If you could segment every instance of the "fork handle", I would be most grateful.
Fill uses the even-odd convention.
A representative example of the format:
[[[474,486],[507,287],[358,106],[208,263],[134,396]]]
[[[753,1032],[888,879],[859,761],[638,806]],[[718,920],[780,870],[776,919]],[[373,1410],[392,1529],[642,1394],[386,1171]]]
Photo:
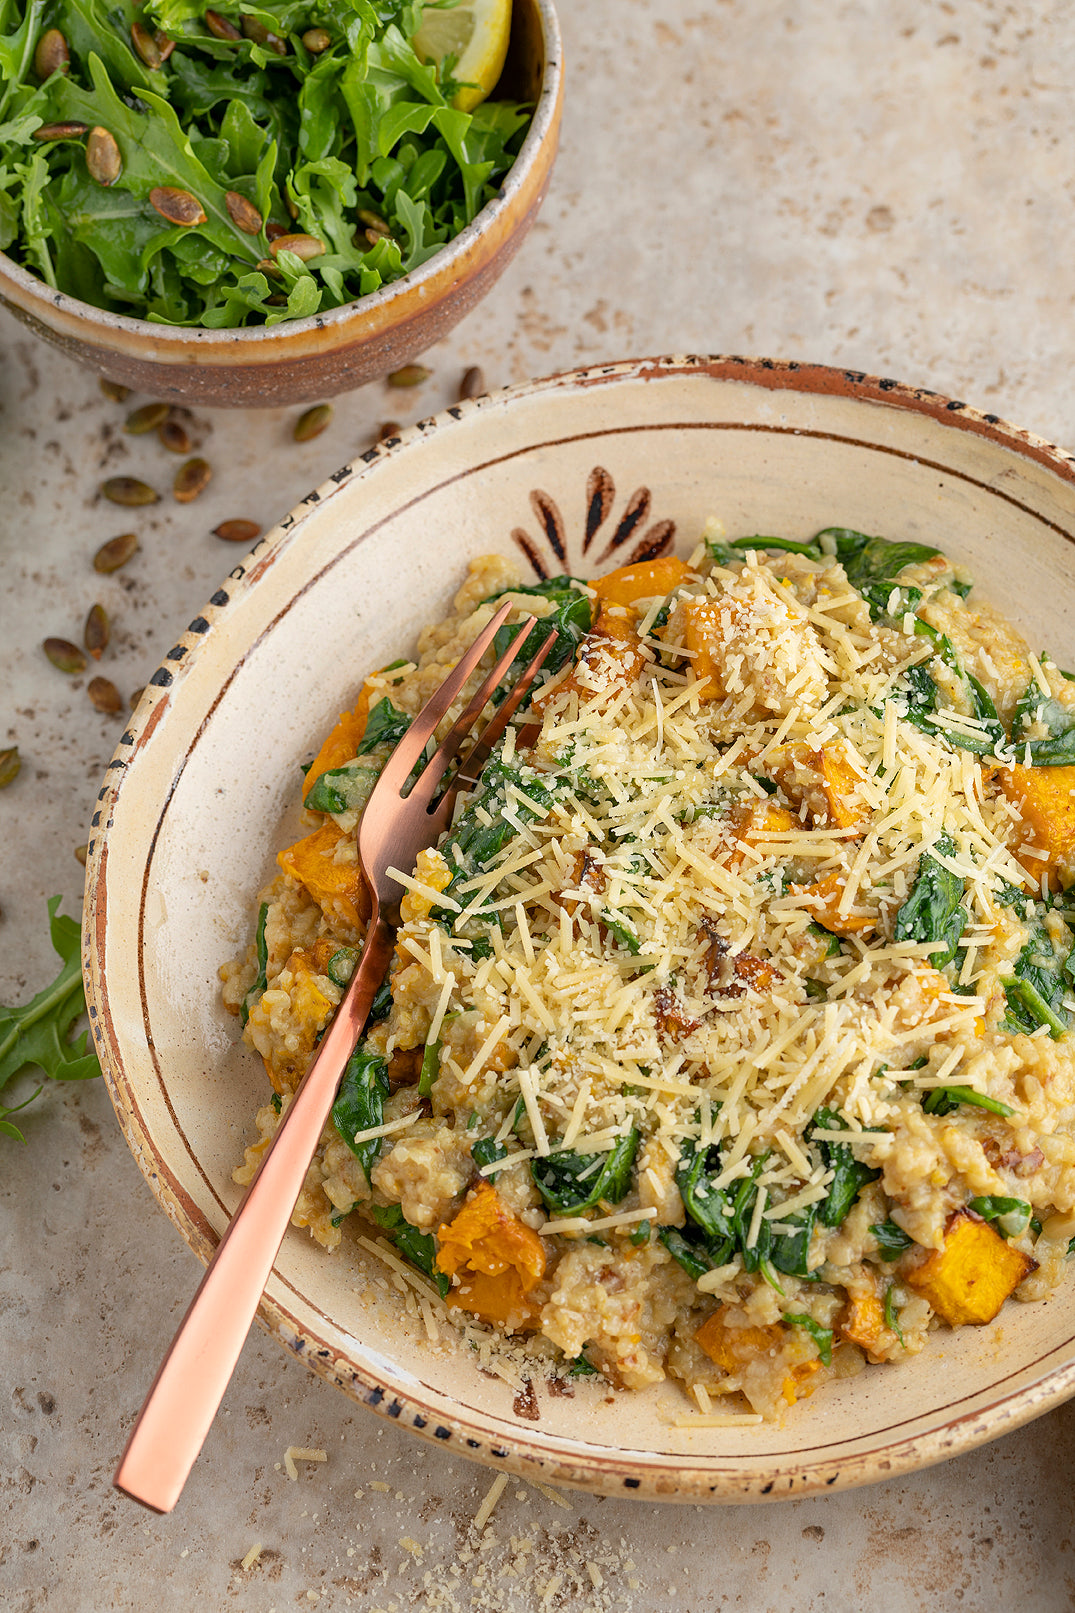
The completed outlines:
[[[209,1431],[245,1341],[310,1164],[330,1114],[346,1062],[353,1051],[391,957],[392,937],[386,922],[374,912],[354,978],[243,1199],[222,1238],[146,1398],[113,1480],[116,1487],[158,1513],[171,1512]]]

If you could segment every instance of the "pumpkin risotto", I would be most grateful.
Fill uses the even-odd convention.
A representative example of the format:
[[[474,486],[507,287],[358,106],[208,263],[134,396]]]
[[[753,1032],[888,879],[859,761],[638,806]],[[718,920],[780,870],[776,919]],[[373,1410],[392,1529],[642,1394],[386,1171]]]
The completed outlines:
[[[309,767],[302,790],[309,832],[280,855],[247,957],[222,969],[225,996],[274,1087],[236,1181],[250,1180],[352,974],[368,909],[355,854],[355,826],[384,761],[430,694],[505,597],[558,630],[541,682],[437,848],[422,853],[407,887],[393,960],[292,1218],[331,1251],[352,1214],[375,1227],[463,1319],[526,1338],[548,1365],[639,1389],[672,1375],[707,1412],[719,1395],[771,1418],[825,1381],[920,1352],[933,1329],[991,1322],[1007,1298],[1040,1299],[1060,1281],[1075,1231],[1075,908],[1064,894],[1075,879],[1075,684],[970,590],[969,580],[935,548],[829,528],[807,543],[757,536],[727,543],[714,522],[693,557],[633,564],[589,584],[564,576],[526,588],[505,558],[476,560],[447,620],[423,632],[416,657],[370,676]]]

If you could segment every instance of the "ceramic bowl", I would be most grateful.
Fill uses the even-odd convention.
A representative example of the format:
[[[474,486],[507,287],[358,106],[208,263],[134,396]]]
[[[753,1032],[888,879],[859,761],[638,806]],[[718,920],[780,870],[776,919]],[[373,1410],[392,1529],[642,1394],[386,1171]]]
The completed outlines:
[[[118,749],[101,792],[90,851],[84,941],[91,1019],[120,1124],[156,1196],[202,1261],[208,1258],[240,1195],[230,1179],[267,1088],[263,1071],[218,1000],[217,967],[249,939],[255,893],[297,828],[293,807],[300,760],[360,686],[365,671],[409,652],[420,626],[443,615],[471,556],[499,550],[535,573],[595,574],[644,554],[691,550],[708,515],[719,514],[731,534],[764,531],[804,537],[829,524],[938,545],[970,567],[981,588],[1065,665],[1075,661],[1075,461],[1039,440],[936,394],[837,370],[739,359],[686,358],[630,363],[561,375],[461,405],[368,452],[313,493],[234,570],[164,659]],[[684,1500],[751,1501],[855,1485],[919,1468],[1011,1430],[1075,1392],[1075,1282],[1045,1304],[1009,1304],[993,1326],[935,1333],[927,1350],[900,1367],[870,1369],[799,1404],[783,1425],[684,1430],[673,1425],[685,1402],[672,1383],[631,1395],[578,1379],[569,1398],[535,1382],[536,1396],[521,1398],[450,1341],[434,1345],[352,1236],[330,1257],[303,1232],[289,1230],[260,1311],[263,1326],[346,1393],[427,1438],[514,1473],[603,1492]]]
[[[559,30],[552,0],[515,0],[510,49],[497,93],[536,103],[532,123],[499,195],[450,243],[413,273],[370,295],[328,313],[266,327],[219,330],[171,327],[105,311],[48,287],[44,282],[0,252],[0,302],[32,330],[79,362],[135,390],[191,406],[265,407],[319,400],[386,376],[440,340],[481,300],[513,258],[544,200],[558,143],[563,84]]]

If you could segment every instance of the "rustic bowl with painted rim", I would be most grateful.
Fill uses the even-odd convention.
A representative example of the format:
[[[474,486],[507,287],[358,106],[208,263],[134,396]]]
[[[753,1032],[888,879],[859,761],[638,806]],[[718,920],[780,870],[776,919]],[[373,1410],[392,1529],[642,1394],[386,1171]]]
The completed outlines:
[[[0,302],[33,331],[77,361],[134,390],[189,405],[228,407],[265,407],[321,400],[393,373],[442,338],[487,294],[514,256],[533,223],[547,192],[558,142],[563,94],[561,39],[552,0],[515,0],[508,57],[495,94],[534,103],[535,112],[519,153],[498,194],[460,234],[415,271],[376,292],[327,313],[265,327],[214,330],[163,325],[102,310],[53,288],[0,252]]]
[[[738,358],[665,358],[562,374],[460,405],[369,451],[313,493],[238,565],[162,661],[111,763],[92,825],[83,949],[93,1029],[120,1124],[156,1196],[200,1258],[207,1261],[240,1195],[231,1178],[267,1089],[263,1070],[219,1002],[217,967],[249,942],[255,894],[298,829],[294,805],[299,766],[372,668],[411,652],[421,625],[442,618],[472,556],[494,551],[516,558],[525,572],[593,575],[642,555],[692,550],[707,516],[718,514],[731,534],[767,531],[801,538],[831,524],[937,545],[970,568],[984,594],[1062,661],[1075,661],[1075,460],[1037,438],[936,394],[841,370]],[[513,1473],[607,1493],[682,1500],[752,1501],[862,1484],[928,1465],[1011,1430],[1075,1393],[1075,1282],[1044,1303],[1008,1305],[992,1326],[934,1333],[926,1350],[898,1367],[873,1367],[800,1403],[781,1426],[677,1427],[688,1402],[671,1381],[643,1393],[613,1393],[602,1380],[535,1381],[529,1394],[488,1373],[454,1337],[433,1341],[350,1230],[336,1255],[289,1230],[259,1312],[262,1325],[324,1378],[423,1437]],[[161,1305],[160,1345],[167,1343],[169,1308]]]

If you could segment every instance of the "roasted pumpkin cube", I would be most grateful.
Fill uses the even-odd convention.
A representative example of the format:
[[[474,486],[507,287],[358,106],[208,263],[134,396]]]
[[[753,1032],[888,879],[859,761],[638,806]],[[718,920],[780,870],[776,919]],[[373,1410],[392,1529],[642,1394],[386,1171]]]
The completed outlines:
[[[839,935],[849,935],[874,927],[876,923],[875,915],[855,908],[845,914],[839,911],[845,887],[845,878],[838,870],[834,870],[808,886],[793,885],[790,889],[799,894],[806,894],[809,898],[808,904],[812,917],[825,928]]]
[[[635,627],[637,613],[630,605],[602,604],[600,612],[592,628],[580,645],[574,669],[562,683],[554,684],[548,692],[543,691],[533,700],[532,709],[537,717],[550,701],[559,699],[565,692],[575,691],[583,702],[592,702],[602,693],[612,696],[637,679],[647,660]]]
[[[797,1364],[785,1379],[782,1388],[783,1397],[789,1406],[795,1405],[798,1399],[808,1397],[818,1385],[812,1381],[815,1373],[819,1371],[822,1364],[820,1360],[813,1360]]]
[[[745,602],[732,598],[697,597],[682,604],[682,627],[684,648],[689,652],[691,668],[701,687],[699,693],[703,700],[721,699],[727,694],[723,678],[723,648],[733,625],[748,615],[749,607]]]
[[[953,1214],[946,1227],[943,1248],[934,1252],[904,1280],[928,1301],[934,1310],[954,1328],[969,1323],[981,1325],[992,1320],[1021,1281],[1037,1268],[1037,1262],[1008,1243],[990,1224],[966,1208]]]
[[[690,575],[690,568],[674,555],[619,568],[590,583],[602,607],[607,604],[630,605],[641,599],[667,595]]]
[[[482,1181],[470,1194],[453,1221],[439,1227],[436,1265],[441,1272],[458,1279],[445,1300],[449,1307],[459,1308],[516,1332],[535,1327],[540,1308],[528,1297],[545,1273],[546,1257],[543,1241],[508,1208],[490,1183]]]
[[[862,807],[853,800],[860,778],[847,758],[837,747],[829,747],[811,753],[811,761],[820,775],[824,792],[827,799],[829,816],[835,826],[843,828],[856,828],[864,825],[864,812]]]
[[[357,928],[370,916],[371,906],[357,860],[336,862],[335,857],[338,842],[347,837],[331,819],[315,831],[279,853],[277,861],[283,871],[302,884],[329,919],[341,920],[352,928]]]
[[[1039,886],[1045,873],[1052,888],[1067,887],[1075,876],[1075,766],[1024,767],[1015,766],[997,770],[996,779],[1004,795],[1017,806],[1021,817],[1020,842],[1042,851],[1040,858],[1014,847],[1014,853],[1035,886]]]
[[[849,1291],[848,1303],[836,1325],[836,1329],[841,1337],[869,1352],[875,1348],[885,1327],[883,1304],[872,1290],[860,1290],[853,1293]]]
[[[753,1358],[781,1347],[786,1330],[780,1324],[734,1328],[726,1326],[721,1308],[717,1309],[694,1334],[695,1341],[708,1357],[728,1375],[738,1374]]]
[[[802,743],[782,746],[767,756],[764,764],[766,774],[779,784],[796,807],[805,803],[812,819],[823,818],[839,828],[864,828],[868,813],[855,794],[861,780],[841,746],[835,743],[814,751]]]
[[[364,685],[353,710],[341,714],[338,721],[326,738],[305,777],[302,790],[304,801],[323,773],[343,766],[354,759],[366,729],[372,692],[368,682]]]

